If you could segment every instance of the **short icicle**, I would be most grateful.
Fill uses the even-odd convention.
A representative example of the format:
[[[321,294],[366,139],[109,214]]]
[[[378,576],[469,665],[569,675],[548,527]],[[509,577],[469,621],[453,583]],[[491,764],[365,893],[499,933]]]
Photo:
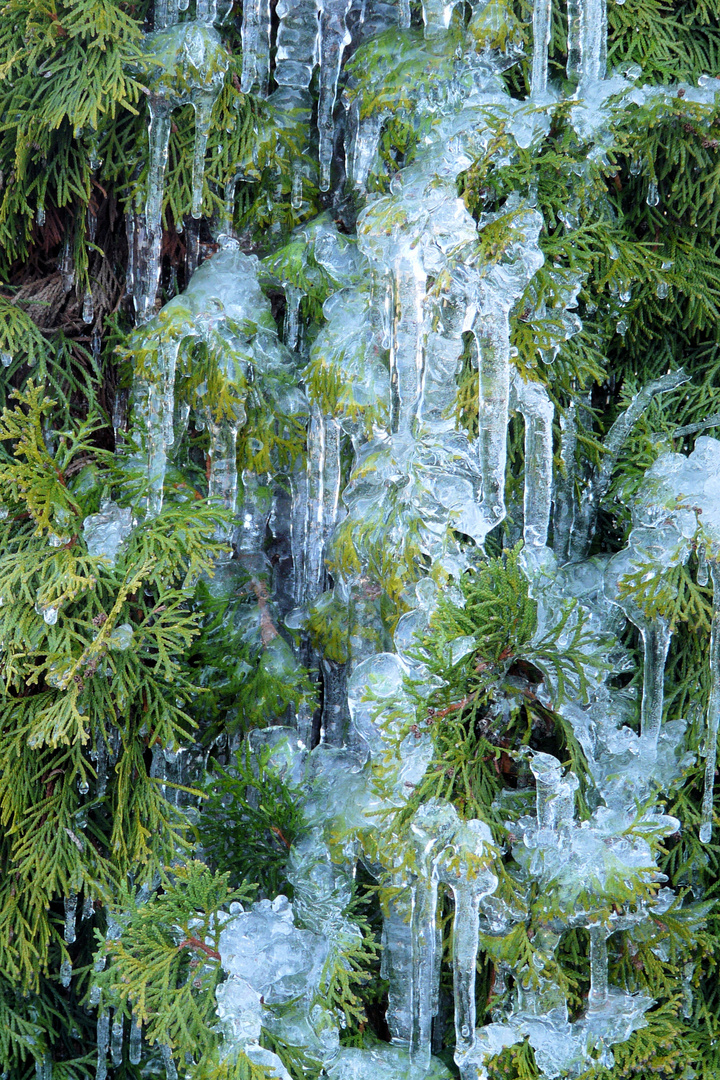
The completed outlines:
[[[672,634],[668,621],[660,615],[640,628],[644,647],[644,671],[641,713],[641,731],[643,740],[650,752],[655,754],[662,720],[664,697],[664,672]]]
[[[702,807],[702,821],[699,835],[701,842],[708,843],[712,837],[713,821],[713,798],[717,753],[717,737],[720,720],[720,561],[714,558],[708,560],[714,593],[709,658],[711,681],[707,715],[706,756],[704,789]]]
[[[513,379],[517,410],[523,415],[525,423],[524,539],[525,546],[545,546],[547,539],[552,501],[553,463],[553,429],[554,407],[545,387],[539,382],[525,382],[519,375]]]
[[[98,1014],[97,1025],[97,1063],[95,1080],[106,1080],[108,1068],[107,1061],[107,1056],[110,1039],[110,1015],[107,1007],[103,1007]]]
[[[142,1055],[142,1025],[138,1023],[134,1014],[131,1018],[128,1056],[130,1063],[136,1065],[140,1063]]]
[[[605,1005],[608,999],[608,966],[607,943],[607,931],[603,925],[594,924],[588,927],[590,939],[590,988],[588,996],[588,1008],[591,1013]]]

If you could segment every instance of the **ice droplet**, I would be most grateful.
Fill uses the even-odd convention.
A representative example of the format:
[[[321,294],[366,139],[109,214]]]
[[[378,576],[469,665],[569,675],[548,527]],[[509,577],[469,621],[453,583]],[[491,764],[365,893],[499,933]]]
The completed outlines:
[[[653,207],[658,206],[660,200],[658,186],[656,181],[652,180],[648,184],[648,188],[646,198],[647,205]]]
[[[7,351],[2,351],[0,354],[0,362],[3,367],[7,368],[11,365],[13,360],[13,356],[11,352]]]

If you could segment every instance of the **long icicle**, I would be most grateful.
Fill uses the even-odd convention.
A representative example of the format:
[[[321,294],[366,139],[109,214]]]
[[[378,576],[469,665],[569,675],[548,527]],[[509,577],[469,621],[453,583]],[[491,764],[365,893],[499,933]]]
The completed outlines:
[[[479,356],[479,453],[483,487],[482,508],[488,519],[488,532],[505,517],[504,491],[506,466],[510,368],[509,313],[501,309],[491,316],[486,314],[476,322],[475,331]]]
[[[411,1036],[410,1053],[413,1065],[425,1072],[429,1069],[431,1057],[432,1018],[436,1010],[436,997],[435,982],[436,970],[438,881],[436,873],[431,872],[429,876],[418,878],[413,887],[412,916],[413,980],[414,984],[413,1005],[413,1020]]]
[[[534,0],[533,15],[533,50],[531,84],[531,96],[536,97],[542,97],[547,92],[548,72],[548,52],[551,28],[551,0]]]
[[[714,593],[713,600],[713,614],[710,639],[709,658],[711,680],[707,716],[705,779],[702,807],[702,821],[699,835],[701,842],[708,843],[712,836],[713,797],[717,752],[717,736],[720,719],[720,561],[712,559],[709,564]]]
[[[324,0],[320,21],[319,57],[320,67],[320,77],[318,115],[320,179],[320,191],[328,191],[330,187],[330,178],[334,144],[334,125],[333,116],[336,100],[338,80],[344,51],[352,39],[347,27],[346,18],[351,5],[351,0]]]

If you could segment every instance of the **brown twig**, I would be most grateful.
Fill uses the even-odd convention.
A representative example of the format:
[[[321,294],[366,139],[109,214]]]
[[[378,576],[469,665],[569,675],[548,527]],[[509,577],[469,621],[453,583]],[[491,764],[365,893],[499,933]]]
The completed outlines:
[[[220,953],[209,946],[196,937],[190,936],[181,942],[179,948],[188,947],[200,949],[213,959],[220,960]]]

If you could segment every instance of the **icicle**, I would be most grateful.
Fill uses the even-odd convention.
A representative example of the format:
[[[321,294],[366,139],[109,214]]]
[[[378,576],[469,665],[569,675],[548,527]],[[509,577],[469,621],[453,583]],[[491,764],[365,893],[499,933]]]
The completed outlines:
[[[81,915],[81,920],[85,921],[94,916],[94,902],[92,896],[88,893],[84,899]]]
[[[169,1045],[165,1044],[161,1044],[160,1048],[162,1061],[165,1069],[166,1080],[178,1080],[178,1073],[173,1058],[172,1051]]]
[[[165,28],[168,24],[168,14],[167,10],[168,4],[168,0],[155,0],[154,7],[154,29],[156,30]]]
[[[654,179],[648,182],[648,189],[646,197],[646,202],[648,206],[654,207],[659,205],[659,192],[657,183]]]
[[[134,295],[135,286],[135,214],[132,211],[125,216],[128,255],[126,269],[126,290],[129,295]]]
[[[211,116],[215,94],[197,95],[193,102],[195,113],[195,137],[192,182],[192,206],[191,213],[194,218],[200,218],[202,214],[203,190],[206,148],[211,126]]]
[[[551,0],[534,0],[533,15],[533,50],[531,84],[531,96],[536,97],[541,97],[545,95],[547,90],[548,70],[548,49],[550,40],[551,22]]]
[[[64,958],[61,963],[60,970],[60,982],[63,987],[67,988],[70,986],[72,979],[72,963],[70,959]]]
[[[567,52],[567,75],[570,80],[579,75],[581,60],[581,19],[580,8],[583,0],[567,0],[568,41]]]
[[[217,540],[230,545],[235,525],[235,516],[237,508],[238,482],[236,445],[239,428],[245,417],[241,419],[224,419],[210,424],[210,446],[209,450],[210,466],[208,493],[209,498],[217,502],[230,512],[232,516],[230,521],[218,527]]]
[[[38,227],[42,228],[45,224],[46,218],[46,214],[44,206],[38,206],[36,213],[36,219]]]
[[[707,557],[705,545],[699,545],[697,552],[697,572],[696,576],[697,584],[701,587],[707,586],[709,579],[709,574]]]
[[[347,109],[346,128],[347,133],[346,164],[349,180],[354,187],[361,191],[365,190],[369,174],[378,151],[383,125],[390,114],[384,110],[376,111],[366,118],[360,119],[361,99],[357,97]]]
[[[475,331],[479,355],[479,452],[483,487],[482,508],[488,520],[488,532],[505,517],[504,493],[507,450],[507,436],[510,368],[509,315],[505,310],[498,310],[494,316],[486,315],[476,324]]]
[[[235,174],[228,181],[225,187],[224,202],[224,229],[229,235],[233,235],[234,226],[235,196],[237,182],[241,174]]]
[[[52,1080],[53,1076],[53,1064],[49,1053],[46,1052],[42,1059],[36,1059],[35,1066],[36,1080]],[[5,1072],[4,1076],[9,1075]]]
[[[607,60],[607,19],[606,0],[580,0],[580,58],[579,71],[581,83],[594,82],[606,78]]]
[[[283,285],[286,301],[285,315],[283,331],[283,337],[285,344],[292,350],[296,350],[298,343],[299,321],[299,312],[300,304],[305,294],[303,290],[285,281]]]
[[[351,36],[347,28],[346,18],[350,7],[351,0],[324,0],[320,20],[320,42],[319,53],[320,75],[318,114],[320,177],[320,191],[327,191],[330,187],[330,176],[334,145],[334,128],[333,115],[335,106],[337,87],[344,49],[351,43]]]
[[[76,892],[71,892],[64,900],[64,911],[65,915],[64,930],[64,939],[66,943],[71,944],[75,942],[76,938],[76,924],[77,902],[78,898]]]
[[[142,1055],[142,1025],[136,1022],[134,1015],[131,1018],[130,1027],[129,1050],[128,1055],[130,1064],[136,1065],[140,1064]]]
[[[279,86],[286,86],[298,90],[304,90],[309,87],[314,69],[317,62],[320,4],[319,0],[307,0],[300,4],[293,0],[278,0],[276,11],[278,19],[276,62],[274,77]]]
[[[575,456],[577,441],[576,405],[572,401],[560,419],[561,438],[560,443],[560,454],[561,470],[555,481],[553,529],[553,548],[559,561],[564,563],[567,559],[573,520],[575,477]]]
[[[91,291],[88,289],[83,300],[82,313],[82,319],[85,324],[92,324],[94,317],[94,310],[93,299]]]
[[[413,887],[411,926],[413,957],[413,1019],[411,1035],[410,1052],[413,1065],[425,1072],[429,1069],[431,1052],[432,1018],[437,1009],[435,980],[436,972],[438,879],[432,872],[428,879],[419,878]]]
[[[97,1023],[97,1063],[95,1080],[106,1080],[107,1074],[107,1055],[110,1037],[110,1015],[106,1007],[99,1012]]]
[[[524,538],[525,546],[545,546],[547,539],[552,499],[553,431],[554,407],[545,388],[539,382],[524,382],[519,375],[513,379],[513,387],[516,398],[516,406],[525,419]]]
[[[707,730],[705,750],[706,756],[704,789],[702,805],[702,821],[699,835],[702,843],[708,843],[712,837],[713,821],[713,798],[717,751],[717,736],[720,719],[720,561],[714,558],[710,562],[710,573],[714,590],[713,601],[713,613],[709,651],[710,679],[710,691],[707,712]]]
[[[154,313],[155,298],[159,281],[162,232],[161,217],[165,170],[167,162],[171,122],[169,106],[160,99],[150,97],[148,106],[150,115],[148,175],[143,244],[139,245],[140,255],[136,269],[136,291],[135,298],[136,314],[139,322],[147,321]]]
[[[398,0],[399,6],[399,25],[401,29],[408,29],[411,24],[411,17],[410,0]]]
[[[460,1060],[472,1050],[475,1040],[476,1005],[475,1000],[475,983],[479,935],[479,896],[468,880],[457,880],[451,883],[455,907],[453,926],[453,966],[456,1044],[456,1060]]]
[[[413,952],[411,914],[408,900],[398,897],[389,903],[389,911],[383,922],[382,961],[385,973],[380,976],[388,980],[388,1004],[386,1016],[392,1042],[410,1048],[413,1026]]]
[[[88,238],[91,242],[95,242],[97,227],[97,216],[91,204],[89,204],[86,212],[87,230]]]
[[[607,932],[604,926],[591,924],[588,928],[590,939],[590,988],[588,996],[588,1011],[593,1012],[605,1005],[608,999],[608,967],[607,944]]]
[[[311,603],[323,592],[324,578],[324,501],[323,494],[325,463],[325,426],[322,414],[318,406],[313,403],[307,433],[307,514],[305,530],[304,579],[304,603]]]
[[[242,62],[241,89],[243,93],[250,93],[254,87],[258,87],[257,91],[262,98],[267,96],[269,82],[271,21],[269,0],[246,0],[243,4],[243,20],[241,32],[242,48]]]
[[[644,671],[641,713],[641,731],[644,743],[654,753],[656,749],[662,720],[664,696],[664,674],[666,661],[672,634],[668,621],[663,616],[658,616],[641,629],[644,647]]]
[[[391,427],[395,432],[410,432],[417,410],[419,390],[424,363],[424,331],[423,306],[426,290],[427,277],[418,251],[414,251],[396,262],[394,269],[395,314],[390,353],[390,375],[393,401]]]
[[[292,162],[291,173],[291,205],[293,209],[298,210],[302,208],[303,200],[303,170],[301,162],[296,159]]]
[[[66,294],[71,291],[75,283],[75,271],[72,245],[69,239],[64,244],[60,266],[61,278],[62,276],[63,289]]]
[[[122,1060],[124,1025],[122,1011],[119,1007],[114,1010],[111,1037],[111,1057],[113,1065],[120,1065]]]

